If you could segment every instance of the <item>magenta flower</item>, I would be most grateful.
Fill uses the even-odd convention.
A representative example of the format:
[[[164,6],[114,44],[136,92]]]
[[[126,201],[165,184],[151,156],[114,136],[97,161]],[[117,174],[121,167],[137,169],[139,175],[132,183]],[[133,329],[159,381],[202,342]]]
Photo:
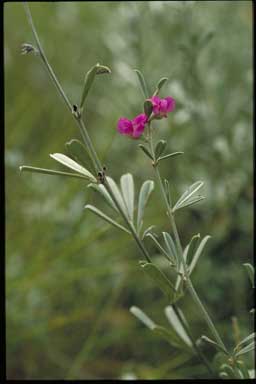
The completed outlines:
[[[148,120],[147,116],[145,114],[141,114],[137,116],[134,119],[130,120],[126,118],[122,117],[118,120],[118,123],[117,128],[120,134],[127,135],[135,139],[139,138],[142,134],[145,128],[145,126]]]
[[[153,96],[149,99],[152,103],[153,107],[153,112],[155,116],[162,117],[167,117],[167,113],[173,111],[175,107],[175,100],[171,97],[169,97],[169,96],[162,99],[157,96]]]

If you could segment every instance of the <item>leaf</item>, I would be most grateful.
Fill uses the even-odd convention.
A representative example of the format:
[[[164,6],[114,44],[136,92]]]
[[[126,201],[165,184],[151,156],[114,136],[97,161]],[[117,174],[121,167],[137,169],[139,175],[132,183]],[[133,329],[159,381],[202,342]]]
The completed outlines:
[[[152,330],[154,329],[156,325],[141,309],[135,306],[133,306],[130,308],[130,312],[136,317],[144,324],[150,329]]]
[[[54,154],[50,154],[50,158],[51,157],[62,164],[69,168],[74,170],[79,173],[83,175],[88,179],[91,181],[96,183],[97,181],[95,177],[86,169],[76,162],[65,155],[60,153],[56,153]]]
[[[166,256],[169,262],[173,263],[173,260],[166,251],[161,245],[156,238],[152,233],[148,233],[144,236],[151,238],[159,249],[162,254]]]
[[[200,201],[205,199],[205,197],[203,196],[196,196],[194,197],[193,197],[186,203],[179,207],[175,209],[175,211],[179,209],[187,207],[195,204]]]
[[[139,148],[152,160],[154,160],[153,156],[152,155],[148,149],[142,144],[139,144]]]
[[[222,370],[228,375],[228,377],[236,379],[234,378],[237,378],[236,375],[235,371],[233,369],[230,365],[226,364],[224,364],[219,368]]]
[[[137,231],[139,232],[143,222],[144,211],[149,198],[154,188],[154,182],[151,180],[146,180],[142,185],[141,189],[140,189],[138,205],[137,222]]]
[[[178,155],[184,154],[184,152],[173,152],[175,153],[171,153],[164,156],[162,156],[158,158],[158,162],[162,160],[168,159],[168,158],[177,156]]]
[[[147,86],[143,75],[139,70],[135,69],[134,70],[137,75],[139,83],[140,84],[141,90],[143,94],[146,99],[149,97],[149,94]]]
[[[121,188],[122,193],[124,201],[125,201],[126,205],[131,221],[133,221],[134,207],[134,185],[133,176],[129,173],[122,175],[120,180]]]
[[[224,353],[227,355],[228,355],[228,351],[227,353],[226,350],[220,345],[208,337],[204,335],[201,336],[201,340],[202,340],[207,343],[209,344],[219,351],[223,352]]]
[[[129,219],[128,211],[124,201],[121,193],[117,185],[113,179],[111,177],[107,176],[106,179],[111,190],[115,198],[119,204],[125,215],[126,215],[127,219]]]
[[[169,78],[164,77],[160,79],[156,87],[156,89],[153,95],[154,96],[158,95],[161,89],[168,79]]]
[[[156,144],[155,151],[155,156],[157,160],[164,151],[166,147],[167,142],[165,140],[161,140]]]
[[[185,248],[184,251],[183,256],[187,264],[190,264],[192,260],[196,250],[197,249],[200,237],[200,234],[197,234],[192,237],[189,243]]]
[[[94,79],[97,73],[98,74],[107,73],[111,73],[111,71],[108,67],[104,66],[102,66],[98,63],[92,67],[87,73],[85,77],[83,90],[80,103],[80,108],[82,109],[86,98],[93,83]]]
[[[178,317],[171,306],[167,306],[165,309],[165,313],[168,320],[179,337],[190,347],[192,346],[191,340],[190,339],[188,335]]]
[[[173,346],[173,347],[185,349],[187,350],[187,346],[183,341],[183,340],[178,337],[174,331],[170,329],[166,329],[165,327],[157,325],[154,325],[156,326],[152,329],[153,333],[154,333],[160,336],[168,342],[169,342],[169,344]]]
[[[111,208],[113,208],[116,212],[120,213],[119,212],[112,198],[106,189],[104,185],[100,184],[89,184],[88,187],[93,189],[100,193],[104,198],[105,200]]]
[[[137,318],[152,331],[157,335],[161,337],[170,343],[172,346],[181,348],[182,346],[184,349],[184,345],[181,341],[172,330],[168,330],[164,327],[158,325],[154,323],[154,321],[147,316],[141,309],[135,306],[130,307],[130,312]]]
[[[156,226],[154,225],[149,226],[145,231],[144,231],[141,239],[143,240],[148,233]]]
[[[186,204],[190,202],[193,195],[202,187],[204,183],[202,181],[198,181],[190,186],[182,195],[173,208],[173,212],[178,209],[184,207],[185,205]]]
[[[243,345],[243,344],[248,342],[252,340],[253,339],[255,339],[256,333],[254,332],[252,333],[248,336],[244,338],[241,342],[238,343],[235,349],[236,350]]]
[[[211,237],[212,236],[206,235],[201,241],[198,247],[196,252],[195,253],[189,266],[189,274],[190,276],[195,267],[199,258],[202,253],[205,246],[207,242]]]
[[[147,117],[148,118],[149,118],[153,110],[153,106],[151,101],[149,100],[145,100],[144,105],[144,112]]]
[[[94,170],[93,165],[86,148],[80,141],[76,139],[73,139],[68,142],[65,145],[67,149],[69,155],[74,158],[75,161],[79,163],[83,166],[90,169],[92,171]]]
[[[29,166],[21,166],[19,168],[21,172],[26,171],[30,172],[46,174],[53,175],[61,176],[72,177],[78,178],[87,179],[86,177],[80,174],[63,172],[49,169],[46,169]]]
[[[174,242],[171,235],[169,233],[165,232],[162,232],[163,236],[168,252],[169,255],[173,261],[178,267],[178,270],[181,263],[180,264],[180,259]]]
[[[237,352],[236,351],[235,356],[239,356],[243,354],[247,353],[255,349],[255,340],[253,341],[245,347]]]
[[[111,218],[95,207],[91,205],[86,205],[84,208],[89,210],[94,213],[101,218],[114,226],[130,234],[130,231],[115,221]]]
[[[236,360],[236,364],[239,368],[240,372],[241,372],[244,379],[250,379],[249,371],[248,370],[245,365],[243,361],[239,360]]]
[[[163,273],[163,272],[158,269],[154,264],[150,263],[144,262],[141,266],[145,272],[149,275],[152,280],[154,280],[157,285],[167,297],[170,302],[174,302],[175,298],[175,294],[176,292],[174,287],[170,281],[168,279]]]
[[[254,267],[249,263],[245,263],[243,264],[246,269],[247,272],[253,288],[255,288],[255,284],[254,271]]]

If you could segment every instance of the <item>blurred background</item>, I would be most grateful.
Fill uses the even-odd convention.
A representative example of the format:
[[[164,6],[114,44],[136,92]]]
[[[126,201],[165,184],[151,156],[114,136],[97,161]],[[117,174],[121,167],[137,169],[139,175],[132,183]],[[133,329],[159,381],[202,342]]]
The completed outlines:
[[[85,74],[97,61],[112,68],[112,75],[97,78],[90,93],[85,114],[88,130],[97,149],[111,176],[118,180],[123,173],[130,172],[134,175],[137,194],[142,181],[153,178],[152,170],[136,142],[118,134],[115,126],[120,116],[131,118],[142,111],[144,101],[133,68],[143,71],[152,91],[161,77],[166,76],[170,79],[160,94],[174,97],[177,104],[176,110],[157,124],[157,137],[167,139],[169,151],[184,151],[185,155],[162,163],[161,172],[170,182],[173,199],[177,198],[187,186],[198,180],[205,180],[204,194],[207,198],[202,203],[177,213],[177,222],[184,246],[195,233],[212,236],[194,273],[192,280],[202,300],[206,305],[227,345],[233,347],[232,317],[237,317],[242,338],[252,330],[252,290],[243,263],[252,261],[253,199],[252,72],[252,3],[248,1],[204,1],[108,2],[39,2],[29,4],[43,47],[63,87],[73,103],[78,103]],[[165,379],[200,378],[208,376],[205,368],[154,335],[129,312],[130,305],[138,306],[157,322],[167,326],[164,309],[168,302],[151,280],[141,272],[138,262],[141,256],[134,242],[127,236],[82,208],[87,202],[103,208],[102,200],[80,180],[19,172],[19,165],[31,165],[46,168],[64,169],[48,156],[51,152],[65,152],[65,143],[73,138],[80,138],[76,125],[49,79],[37,56],[20,54],[21,43],[35,43],[21,3],[4,3],[5,117],[6,269],[7,379],[94,379],[98,378]],[[170,230],[157,187],[146,210],[145,227],[155,224],[158,232]],[[209,332],[187,294],[179,303],[192,324],[195,337]],[[148,250],[157,251],[147,239]]]

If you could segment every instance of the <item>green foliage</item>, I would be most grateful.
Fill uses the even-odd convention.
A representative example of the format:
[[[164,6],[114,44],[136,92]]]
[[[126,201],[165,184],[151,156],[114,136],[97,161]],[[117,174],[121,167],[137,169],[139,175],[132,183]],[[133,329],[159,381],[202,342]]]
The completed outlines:
[[[46,4],[31,3],[31,9],[45,50],[65,90],[74,103],[79,106],[85,71],[98,61],[108,64],[113,73],[94,83],[84,108],[86,125],[107,169],[116,181],[125,171],[135,174],[136,186],[153,177],[147,159],[134,142],[116,134],[116,122],[120,116],[132,116],[143,111],[142,97],[132,68],[141,68],[148,82],[148,89],[154,90],[158,79],[164,75],[169,79],[161,90],[161,97],[169,95],[175,99],[177,107],[170,117],[158,123],[155,133],[157,139],[166,138],[168,151],[185,152],[181,159],[160,161],[161,170],[169,182],[174,202],[194,180],[204,180],[207,204],[195,205],[178,216],[178,225],[184,237],[184,244],[188,244],[194,233],[212,233],[211,245],[193,273],[197,288],[212,313],[217,313],[219,330],[233,346],[229,320],[234,313],[239,317],[242,339],[250,333],[252,318],[248,311],[251,307],[251,287],[248,277],[240,266],[252,259],[252,204],[253,195],[252,172],[252,29],[251,1],[195,2],[54,2]],[[24,42],[33,42],[21,3],[4,3],[5,83],[6,252],[7,379],[76,379],[121,378],[129,374],[141,379],[163,379],[206,378],[207,374],[194,357],[153,336],[134,321],[127,309],[135,303],[161,322],[166,299],[149,278],[143,278],[137,264],[139,252],[126,235],[83,210],[85,204],[90,203],[113,211],[111,204],[103,207],[103,199],[81,180],[33,174],[20,175],[18,168],[21,164],[34,164],[36,168],[50,169],[53,161],[45,154],[63,151],[63,145],[72,138],[80,139],[79,132],[57,95],[36,55],[20,55],[18,47]],[[153,223],[160,231],[169,231],[157,189],[152,196],[143,220],[146,227]],[[182,305],[194,326],[195,333],[201,334],[203,327],[190,299],[184,298]],[[155,257],[166,273],[166,261],[157,248]],[[250,351],[243,356],[247,371],[252,364],[253,355]],[[212,349],[205,349],[205,355],[212,360]],[[91,171],[90,165],[81,164]]]

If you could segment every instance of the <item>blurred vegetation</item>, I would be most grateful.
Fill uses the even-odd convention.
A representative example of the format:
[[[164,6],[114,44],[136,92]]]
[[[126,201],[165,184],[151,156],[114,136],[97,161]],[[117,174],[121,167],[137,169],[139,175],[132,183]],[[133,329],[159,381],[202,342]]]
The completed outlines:
[[[186,155],[161,164],[163,175],[170,180],[172,193],[175,199],[191,182],[204,179],[206,200],[199,205],[178,213],[177,222],[184,244],[196,233],[212,236],[193,277],[195,287],[216,321],[219,331],[229,346],[233,345],[231,317],[238,317],[241,336],[246,336],[252,327],[252,317],[248,312],[252,305],[252,293],[247,275],[242,264],[252,260],[253,189],[252,134],[252,3],[248,1],[176,1],[136,2],[42,2],[29,4],[44,49],[63,87],[73,102],[78,102],[85,72],[98,61],[112,68],[112,75],[97,79],[90,94],[85,115],[89,132],[111,175],[118,180],[122,173],[134,173],[137,191],[142,181],[153,176],[144,154],[138,150],[136,142],[116,133],[116,122],[120,116],[132,117],[142,111],[143,100],[133,69],[140,68],[153,89],[160,77],[166,76],[170,79],[161,94],[173,96],[178,103],[175,112],[157,125],[158,137],[167,139],[170,151],[184,151]],[[19,174],[18,167],[22,164],[53,168],[57,165],[47,154],[65,151],[64,144],[72,138],[79,138],[77,127],[56,92],[38,58],[32,55],[20,56],[20,47],[23,42],[34,43],[21,3],[5,3],[4,9],[6,214],[6,269],[7,373],[9,379],[83,379],[108,378],[175,379],[208,377],[205,368],[154,336],[130,314],[129,307],[136,304],[160,324],[167,324],[163,311],[167,301],[137,265],[141,256],[135,244],[126,236],[82,209],[87,202],[101,204],[99,196],[88,190],[81,180],[30,174]],[[145,226],[155,224],[159,230],[169,230],[165,211],[156,188],[146,214]],[[181,302],[181,306],[191,322],[196,337],[208,331],[187,295]],[[147,246],[153,250],[149,240]]]

